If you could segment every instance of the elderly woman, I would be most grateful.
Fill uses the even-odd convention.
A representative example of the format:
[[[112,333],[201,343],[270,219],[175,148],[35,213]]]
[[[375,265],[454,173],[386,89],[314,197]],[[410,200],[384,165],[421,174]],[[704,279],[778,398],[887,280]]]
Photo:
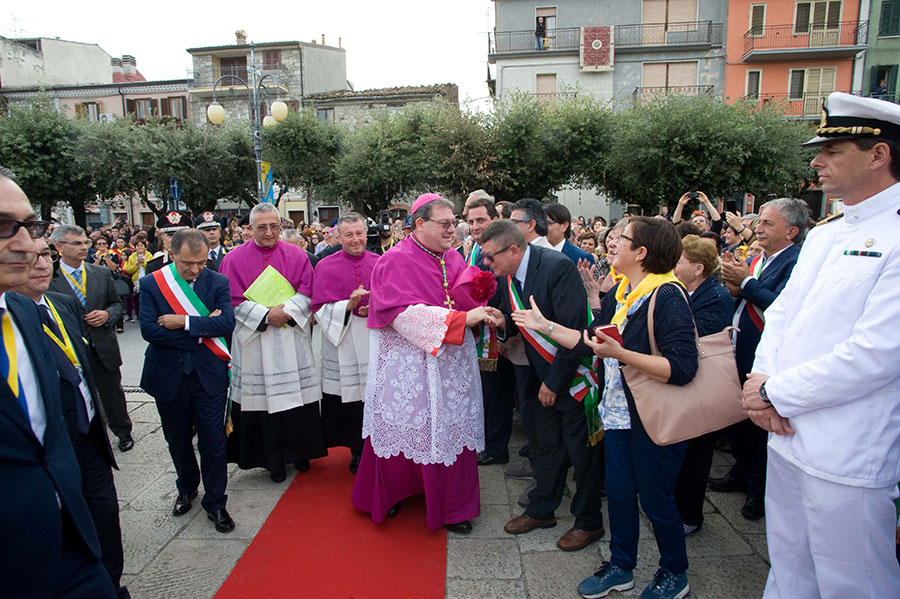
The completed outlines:
[[[590,350],[603,360],[604,379],[600,412],[605,432],[605,485],[608,496],[610,531],[610,560],[578,586],[578,590],[586,598],[603,597],[613,590],[623,591],[633,588],[639,536],[638,498],[652,525],[660,555],[659,568],[640,598],[682,598],[690,592],[686,571],[688,566],[682,522],[673,497],[673,492],[687,443],[681,442],[665,446],[656,445],[644,429],[631,392],[619,366],[626,363],[658,381],[682,386],[692,381],[698,366],[693,320],[690,308],[673,270],[682,254],[681,240],[667,220],[634,216],[621,233],[612,266],[623,278],[614,293],[606,294],[593,324],[616,324],[623,340],[622,344],[598,330],[592,339],[587,331],[575,331],[549,322],[534,308],[513,313],[513,320],[520,326],[540,331],[565,347],[581,346],[582,351]],[[648,331],[649,299],[655,294],[654,331]],[[661,355],[651,355],[649,334],[654,335]]]
[[[690,302],[699,336],[705,336],[721,331],[732,323],[735,301],[718,280],[719,261],[715,245],[712,241],[693,235],[689,235],[682,239],[682,255],[674,270],[675,274],[684,286],[690,297]],[[688,441],[685,458],[674,491],[675,498],[682,520],[685,535],[693,534],[701,528],[703,521],[703,503],[714,451],[716,433],[710,433]]]

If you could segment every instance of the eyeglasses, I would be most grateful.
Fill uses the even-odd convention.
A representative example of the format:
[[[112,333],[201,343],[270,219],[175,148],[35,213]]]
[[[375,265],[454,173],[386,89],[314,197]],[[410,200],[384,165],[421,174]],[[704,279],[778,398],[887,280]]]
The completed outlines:
[[[280,224],[273,224],[269,225],[258,225],[254,226],[254,229],[259,232],[270,231],[276,232],[281,230],[282,228]]]
[[[484,261],[489,261],[493,262],[498,255],[506,251],[512,247],[512,244],[497,251],[492,254],[485,252],[482,254]]]
[[[46,233],[50,224],[48,221],[37,220],[24,222],[15,220],[0,219],[0,239],[10,238],[16,235],[20,228],[25,228],[31,238],[36,239],[43,237]]]
[[[437,224],[443,229],[450,229],[454,227],[455,222],[451,220],[441,221],[428,218],[428,220]]]
[[[531,222],[531,219],[515,219],[511,218],[509,219],[511,222],[518,223],[527,224]]]

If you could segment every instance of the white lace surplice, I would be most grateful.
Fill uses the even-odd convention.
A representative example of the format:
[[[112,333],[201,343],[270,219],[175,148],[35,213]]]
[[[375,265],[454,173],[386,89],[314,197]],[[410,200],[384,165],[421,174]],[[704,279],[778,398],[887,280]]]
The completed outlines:
[[[448,328],[449,309],[422,305],[407,307],[389,326],[370,331],[370,364],[367,381],[362,435],[369,438],[376,456],[387,458],[402,454],[415,463],[452,465],[463,450],[484,450],[484,425],[481,382],[472,333],[466,329],[462,346],[443,344]]]

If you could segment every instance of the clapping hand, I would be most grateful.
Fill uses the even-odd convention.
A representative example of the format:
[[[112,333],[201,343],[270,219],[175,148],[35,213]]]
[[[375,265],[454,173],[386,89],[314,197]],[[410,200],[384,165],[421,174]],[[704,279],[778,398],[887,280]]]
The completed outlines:
[[[724,252],[722,256],[721,262],[723,277],[731,290],[732,286],[736,286],[739,291],[741,283],[751,274],[749,268],[744,262],[737,259],[732,252]]]
[[[593,272],[594,265],[585,259],[578,259],[577,268],[579,273],[589,301],[591,309],[599,308],[599,298],[601,289],[600,282],[594,279]]]
[[[365,288],[361,285],[352,292],[347,305],[346,311],[349,312],[355,309],[359,304],[363,297],[364,297],[370,293]]]
[[[543,332],[548,328],[550,321],[544,317],[537,305],[532,294],[530,297],[531,310],[517,310],[510,316],[516,325],[531,330]]]

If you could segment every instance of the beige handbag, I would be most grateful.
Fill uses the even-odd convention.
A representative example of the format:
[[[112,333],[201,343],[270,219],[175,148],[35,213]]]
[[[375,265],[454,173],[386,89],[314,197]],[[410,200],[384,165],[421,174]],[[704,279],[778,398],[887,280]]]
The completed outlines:
[[[734,357],[730,335],[734,327],[729,326],[720,332],[700,337],[695,329],[698,352],[698,369],[694,378],[691,382],[683,386],[658,382],[632,366],[624,365],[620,368],[634,399],[640,419],[652,441],[658,445],[667,445],[693,438],[728,426],[746,419],[748,415],[741,405],[742,392]],[[655,338],[653,317],[656,295],[655,290],[650,300],[648,315],[648,330],[652,355],[660,355]],[[683,287],[676,285],[683,292]]]

